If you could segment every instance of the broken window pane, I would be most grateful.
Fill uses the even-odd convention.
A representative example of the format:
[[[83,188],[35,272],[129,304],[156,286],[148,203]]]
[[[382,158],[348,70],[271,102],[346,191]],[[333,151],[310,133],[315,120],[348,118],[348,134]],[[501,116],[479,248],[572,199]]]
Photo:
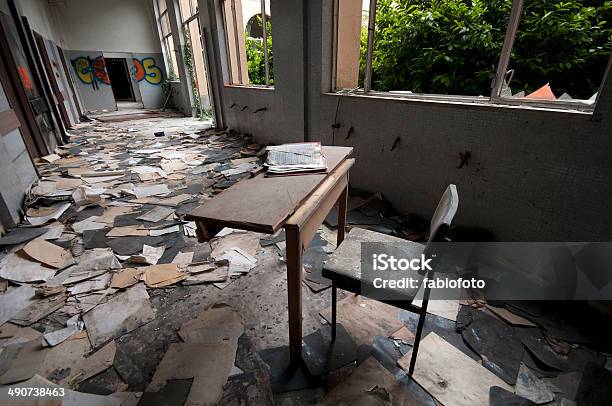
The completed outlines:
[[[372,62],[372,90],[386,92],[481,96],[489,96],[504,38],[511,7],[511,0],[452,0],[440,2],[421,0],[378,0]],[[361,32],[361,76],[364,72],[367,43],[367,31]]]
[[[158,11],[160,15],[164,13],[167,9],[166,0],[158,0]]]
[[[170,34],[171,32],[170,24],[169,19],[168,13],[166,13],[160,16],[160,29],[161,27],[162,36],[164,37]]]
[[[233,84],[273,85],[273,77],[272,31],[269,0],[263,1],[266,13],[262,15],[262,0],[225,0],[224,5],[225,23],[228,52]]]
[[[505,81],[507,85],[502,90],[502,96],[526,97],[530,99],[556,101],[583,101],[590,104],[594,102],[612,51],[612,2],[600,0],[543,1],[525,0],[520,23],[517,31]]]

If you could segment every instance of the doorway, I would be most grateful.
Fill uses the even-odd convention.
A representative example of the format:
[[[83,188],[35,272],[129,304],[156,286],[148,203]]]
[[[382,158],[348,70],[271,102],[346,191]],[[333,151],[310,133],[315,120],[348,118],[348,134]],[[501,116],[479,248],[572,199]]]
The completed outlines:
[[[132,86],[131,79],[126,59],[124,58],[105,58],[105,62],[113,93],[116,101],[136,101]]]

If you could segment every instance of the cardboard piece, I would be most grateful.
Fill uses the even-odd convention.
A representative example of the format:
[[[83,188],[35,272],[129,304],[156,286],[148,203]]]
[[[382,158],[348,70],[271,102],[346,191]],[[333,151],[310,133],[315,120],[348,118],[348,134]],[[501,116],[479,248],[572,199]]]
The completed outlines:
[[[194,379],[185,405],[212,405],[217,403],[223,392],[223,387],[227,381],[231,369],[234,364],[235,348],[226,343],[207,344],[195,343],[172,343],[159,365],[148,387],[147,392],[160,391],[169,380],[176,379]]]
[[[487,304],[486,307],[497,316],[512,325],[530,327],[537,327],[537,325],[529,320],[514,313],[505,308],[501,307],[492,306]]]
[[[240,316],[234,309],[226,305],[223,304],[219,305],[215,305],[201,313],[194,319],[184,322],[179,329],[178,334],[185,343],[202,343],[211,344],[218,343],[223,341],[236,344],[239,338],[244,333],[244,326]]]
[[[432,332],[421,341],[415,370],[412,378],[418,382],[421,386],[441,403],[446,405],[469,406],[489,406],[489,389],[493,386],[497,386],[512,392],[511,387],[477,362],[467,356],[436,334]],[[412,349],[398,361],[398,365],[407,373],[412,354]]]
[[[113,275],[110,287],[118,289],[124,289],[133,285],[139,282],[141,276],[145,269],[143,268],[126,268],[121,270]]]
[[[131,226],[115,227],[109,231],[106,235],[106,237],[115,237],[136,236],[148,236],[150,231],[138,225],[133,225]]]
[[[67,340],[56,346],[51,348],[39,373],[47,377],[58,384],[71,388],[75,388],[78,383],[90,378],[104,371],[112,366],[116,351],[116,345],[113,340],[95,352],[91,352],[91,346],[86,337],[81,339]]]
[[[156,288],[167,286],[187,278],[190,274],[183,272],[177,264],[164,264],[160,265],[155,265],[146,267],[141,279],[146,283],[147,287]]]
[[[60,269],[74,262],[74,259],[69,251],[47,241],[42,239],[36,239],[31,241],[22,248],[22,251],[31,258],[53,268]]]
[[[371,345],[375,336],[380,336],[387,337],[404,325],[399,317],[400,309],[380,302],[356,295],[351,295],[337,302],[337,322],[342,324],[355,341],[357,345]],[[331,322],[331,307],[329,307],[319,313],[327,322]]]
[[[426,394],[416,393],[408,389],[408,387],[397,380],[395,376],[387,370],[373,357],[370,357],[361,363],[357,368],[348,378],[335,387],[331,389],[321,401],[322,406],[332,406],[343,404],[349,405],[372,404],[382,404],[373,400],[377,400],[375,389],[384,389],[392,401],[387,404],[400,405],[424,405],[429,404],[434,405],[433,401],[425,403],[422,399]]]

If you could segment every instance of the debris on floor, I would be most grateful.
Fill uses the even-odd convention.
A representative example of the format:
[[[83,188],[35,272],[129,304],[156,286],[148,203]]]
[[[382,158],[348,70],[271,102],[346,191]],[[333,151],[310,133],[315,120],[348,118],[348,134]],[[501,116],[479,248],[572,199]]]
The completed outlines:
[[[419,315],[364,297],[338,291],[336,341],[331,340],[330,280],[321,275],[323,265],[336,248],[337,212],[334,208],[305,251],[303,273],[303,366],[289,379],[278,370],[288,361],[284,230],[272,236],[224,227],[210,242],[198,243],[195,223],[185,220],[185,215],[264,164],[253,139],[225,130],[202,130],[201,124],[153,116],[136,124],[123,117],[77,125],[68,143],[37,164],[41,179],[31,189],[23,208],[24,222],[0,238],[0,383],[5,388],[40,387],[65,390],[64,403],[106,405],[259,404],[286,403],[355,404],[465,405],[542,404],[610,404],[610,343],[601,332],[600,323],[587,319],[577,305],[547,307],[540,303],[430,300],[414,375],[407,375]],[[414,215],[400,215],[381,195],[350,190],[347,227],[359,227],[415,241],[426,241],[428,223]]]

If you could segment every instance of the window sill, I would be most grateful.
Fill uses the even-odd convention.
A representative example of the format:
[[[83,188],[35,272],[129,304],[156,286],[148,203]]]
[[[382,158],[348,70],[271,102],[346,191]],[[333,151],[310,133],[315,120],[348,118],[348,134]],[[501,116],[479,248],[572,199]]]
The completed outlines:
[[[224,88],[241,89],[253,89],[266,91],[274,91],[274,86],[254,85],[249,85],[229,84],[224,84]]]
[[[367,94],[362,91],[354,91],[339,90],[331,92],[323,92],[326,95],[365,98],[369,98],[377,100],[386,100],[403,103],[424,103],[450,105],[491,108],[498,108],[553,112],[568,114],[575,114],[583,116],[592,116],[595,108],[595,103],[591,104],[585,104],[578,102],[566,102],[562,101],[554,102],[549,102],[541,100],[523,99],[498,98],[492,99],[491,97],[477,96],[437,95],[408,94],[404,95],[390,92],[371,92]]]

